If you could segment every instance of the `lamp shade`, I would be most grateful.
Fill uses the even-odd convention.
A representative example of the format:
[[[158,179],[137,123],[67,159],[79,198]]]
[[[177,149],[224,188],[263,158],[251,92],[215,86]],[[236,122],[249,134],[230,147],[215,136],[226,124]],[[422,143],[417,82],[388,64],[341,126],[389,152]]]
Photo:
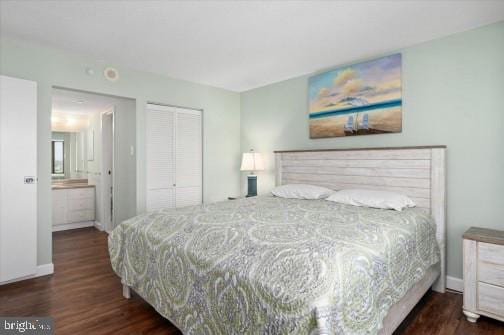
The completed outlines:
[[[261,154],[253,152],[249,152],[247,153],[243,153],[241,165],[240,171],[257,171],[264,170],[264,165],[263,160]]]

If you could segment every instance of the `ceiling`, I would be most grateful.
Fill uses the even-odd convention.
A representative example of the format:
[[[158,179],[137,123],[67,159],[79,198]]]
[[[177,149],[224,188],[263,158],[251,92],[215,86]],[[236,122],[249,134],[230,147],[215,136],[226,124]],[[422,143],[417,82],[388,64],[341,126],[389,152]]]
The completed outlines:
[[[102,95],[77,91],[62,89],[53,89],[52,102],[52,106],[51,127],[52,131],[58,131],[77,132],[88,127],[91,113],[104,111],[115,104],[117,98]]]
[[[0,34],[4,36],[24,38],[90,56],[99,61],[112,65],[163,74],[172,77],[237,91],[242,91],[349,62],[382,54],[401,48],[494,22],[504,20],[504,1],[0,1]]]

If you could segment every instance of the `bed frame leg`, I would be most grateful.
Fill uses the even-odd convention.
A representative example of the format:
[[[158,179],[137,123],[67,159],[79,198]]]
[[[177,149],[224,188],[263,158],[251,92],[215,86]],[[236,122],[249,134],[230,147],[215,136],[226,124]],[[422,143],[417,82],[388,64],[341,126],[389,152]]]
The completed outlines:
[[[125,284],[123,284],[123,290],[122,290],[124,298],[129,299],[131,298],[131,294],[130,287]]]

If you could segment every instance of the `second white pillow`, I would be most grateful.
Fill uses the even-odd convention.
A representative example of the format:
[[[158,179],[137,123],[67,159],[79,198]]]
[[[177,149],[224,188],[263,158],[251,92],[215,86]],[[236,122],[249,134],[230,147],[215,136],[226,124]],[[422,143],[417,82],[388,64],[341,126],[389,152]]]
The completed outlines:
[[[318,186],[306,184],[289,184],[276,187],[270,192],[277,197],[299,199],[323,199],[327,197],[334,192],[333,190],[326,188]]]
[[[335,192],[325,200],[351,205],[368,207],[382,209],[393,209],[401,212],[404,208],[411,207],[415,207],[415,203],[410,198],[405,195],[398,193],[386,191],[369,190],[361,189],[348,189]]]

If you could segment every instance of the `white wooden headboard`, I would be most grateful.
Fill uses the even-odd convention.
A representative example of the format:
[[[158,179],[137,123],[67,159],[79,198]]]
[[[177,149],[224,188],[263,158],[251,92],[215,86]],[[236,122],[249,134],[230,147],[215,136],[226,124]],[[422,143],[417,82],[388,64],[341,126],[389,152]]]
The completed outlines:
[[[445,158],[446,146],[423,146],[419,147],[362,148],[350,149],[304,150],[280,151],[275,151],[276,161],[276,184],[304,183],[322,186],[336,190],[348,188],[360,188],[396,191],[407,195],[414,200],[417,206],[431,213],[436,222],[437,228],[437,240],[441,250],[441,276],[432,288],[439,292],[444,292],[446,285],[446,188],[446,162]]]

